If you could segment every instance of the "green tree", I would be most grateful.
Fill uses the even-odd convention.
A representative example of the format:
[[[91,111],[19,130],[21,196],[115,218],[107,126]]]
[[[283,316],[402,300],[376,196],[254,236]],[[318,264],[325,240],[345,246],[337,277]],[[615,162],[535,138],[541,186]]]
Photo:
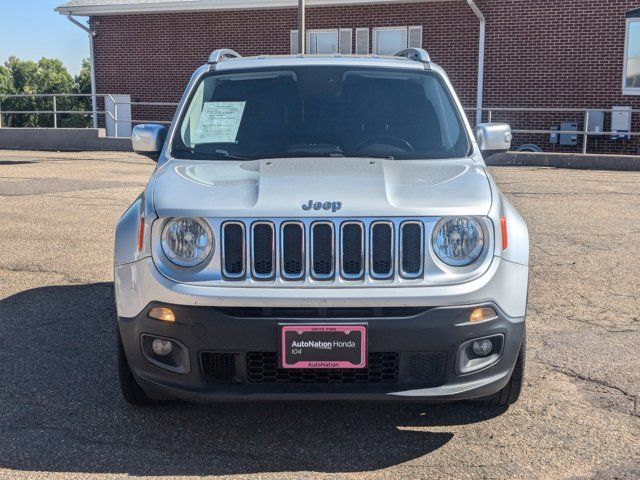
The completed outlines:
[[[72,92],[78,94],[91,94],[91,65],[89,59],[83,59],[82,66],[80,73],[75,77]],[[73,128],[86,128],[92,125],[91,116],[75,114],[69,116],[63,120],[63,126]],[[70,110],[88,111],[92,111],[92,101],[91,97],[75,97],[71,106]]]
[[[85,58],[82,63],[82,67],[80,73],[75,77],[74,92],[78,93],[87,94],[91,94],[91,64],[89,60]]]
[[[89,76],[89,92],[90,90],[90,67],[87,61],[83,62],[83,71],[74,79],[61,61],[57,59],[43,58],[37,62],[31,61],[24,61],[12,56],[6,61],[5,66],[0,72],[0,92],[3,88],[3,84],[13,85],[13,93],[36,94],[58,94],[83,93],[87,87],[85,77]],[[53,102],[51,97],[27,97],[10,99],[3,101],[3,110],[26,111],[53,110]],[[53,127],[54,119],[52,114],[36,114],[18,114],[4,115],[4,123],[10,126],[41,127]],[[67,111],[78,110],[86,110],[87,99],[58,97],[57,102],[57,110]],[[83,127],[89,125],[87,116],[68,114],[60,114],[58,118],[58,126],[66,126]],[[10,81],[6,78],[9,71]]]
[[[14,85],[12,73],[10,69],[0,64],[0,95],[5,94],[11,94],[15,92],[15,87]]]

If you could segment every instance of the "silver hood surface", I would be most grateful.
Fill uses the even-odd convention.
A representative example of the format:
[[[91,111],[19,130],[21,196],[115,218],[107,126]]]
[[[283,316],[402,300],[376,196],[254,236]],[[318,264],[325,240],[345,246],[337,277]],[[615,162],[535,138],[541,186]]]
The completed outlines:
[[[186,216],[215,217],[367,217],[473,215],[488,215],[492,201],[490,184],[484,167],[469,160],[389,160],[339,157],[335,158],[294,158],[248,161],[235,161],[171,160],[157,169],[154,193],[154,207],[159,217]],[[305,210],[301,207],[310,202],[340,202],[342,208],[336,212],[321,210]]]

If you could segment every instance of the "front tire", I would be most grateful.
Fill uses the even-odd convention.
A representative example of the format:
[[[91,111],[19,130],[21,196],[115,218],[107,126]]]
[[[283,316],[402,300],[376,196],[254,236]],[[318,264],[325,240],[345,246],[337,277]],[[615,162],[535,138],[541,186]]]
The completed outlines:
[[[516,403],[520,396],[524,379],[526,352],[526,333],[523,338],[514,369],[508,383],[504,388],[493,395],[476,400],[485,407],[494,408],[505,408]]]
[[[145,406],[155,404],[154,400],[149,397],[140,386],[135,379],[128,363],[119,331],[117,333],[117,361],[120,387],[122,395],[127,402],[135,406]]]

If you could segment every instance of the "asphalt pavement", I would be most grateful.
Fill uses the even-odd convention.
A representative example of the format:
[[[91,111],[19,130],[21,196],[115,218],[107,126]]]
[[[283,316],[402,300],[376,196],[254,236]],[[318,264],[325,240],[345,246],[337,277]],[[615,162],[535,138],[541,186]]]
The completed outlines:
[[[0,151],[0,478],[110,479],[128,476],[145,477],[221,476],[259,479],[376,478],[640,478],[640,172],[577,171],[527,167],[492,167],[491,174],[528,222],[532,241],[531,282],[528,322],[528,360],[524,392],[519,403],[505,411],[486,410],[471,404],[432,405],[385,403],[262,403],[201,405],[178,403],[143,409],[128,406],[119,394],[115,360],[115,316],[112,280],[114,226],[123,211],[143,189],[154,163],[129,153],[57,153]]]

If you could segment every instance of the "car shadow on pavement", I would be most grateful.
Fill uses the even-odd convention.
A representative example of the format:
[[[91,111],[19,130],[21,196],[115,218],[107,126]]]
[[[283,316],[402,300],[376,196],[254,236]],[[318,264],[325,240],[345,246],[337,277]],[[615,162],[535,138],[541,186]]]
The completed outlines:
[[[382,469],[418,458],[440,449],[454,437],[442,427],[485,421],[499,413],[464,404],[430,405],[387,403],[322,402],[300,403],[227,403],[207,405],[174,403],[143,409],[131,407],[120,397],[116,369],[113,285],[105,284],[47,287],[25,291],[0,301],[0,455],[0,468],[30,471],[100,473],[128,473],[132,475],[224,475],[266,472],[358,472]]]

